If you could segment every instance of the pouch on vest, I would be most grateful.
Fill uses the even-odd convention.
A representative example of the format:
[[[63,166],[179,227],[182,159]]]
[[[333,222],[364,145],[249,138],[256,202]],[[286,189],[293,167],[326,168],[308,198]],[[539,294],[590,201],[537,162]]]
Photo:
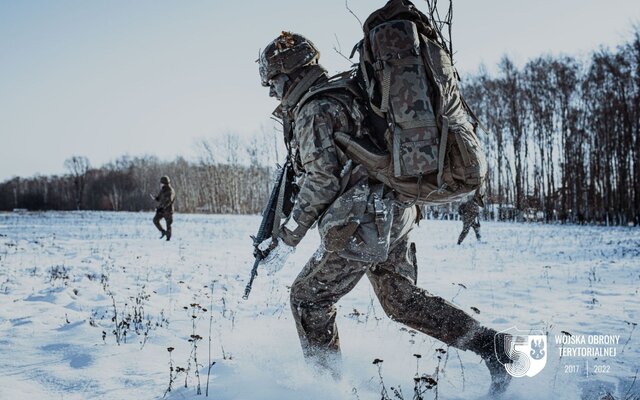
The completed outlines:
[[[384,197],[384,185],[380,184],[369,186],[368,181],[364,179],[341,195],[329,208],[320,221],[318,227],[324,247],[327,251],[334,252],[341,257],[349,260],[369,262],[382,262],[388,258],[391,228],[393,221],[393,204],[391,199]]]
[[[356,230],[360,224],[363,216],[366,211],[369,194],[369,187],[366,176],[339,196],[329,207],[318,222],[318,228],[323,245],[328,252],[335,252],[344,249],[353,236]]]
[[[336,252],[343,258],[351,260],[375,263],[386,261],[388,257],[390,242],[391,227],[393,223],[393,199],[384,197],[384,184],[377,184],[370,187],[370,192],[366,207],[366,211],[360,220],[360,224],[343,250]]]

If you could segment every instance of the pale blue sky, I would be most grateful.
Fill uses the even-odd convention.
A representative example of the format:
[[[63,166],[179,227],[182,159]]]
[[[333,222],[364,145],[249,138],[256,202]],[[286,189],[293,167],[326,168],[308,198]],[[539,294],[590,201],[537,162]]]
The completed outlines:
[[[96,167],[121,155],[153,154],[165,159],[195,156],[194,144],[197,139],[235,133],[248,136],[268,125],[270,112],[276,105],[260,85],[255,61],[259,49],[285,28],[308,36],[322,51],[321,61],[332,72],[348,68],[348,63],[335,53],[336,35],[346,54],[361,35],[359,23],[346,11],[344,0],[303,1],[283,0],[262,1],[140,0],[132,1],[0,0],[0,181],[15,175],[64,173],[63,160],[73,154],[86,155]],[[585,54],[601,45],[613,46],[629,39],[632,23],[640,21],[640,2],[633,0],[528,0],[454,0],[454,45],[458,69],[463,73],[474,72],[483,61],[491,70],[503,54],[509,54],[520,65],[530,58],[545,53]],[[362,20],[385,1],[349,0],[350,7]],[[424,1],[416,0],[415,5],[424,10]]]

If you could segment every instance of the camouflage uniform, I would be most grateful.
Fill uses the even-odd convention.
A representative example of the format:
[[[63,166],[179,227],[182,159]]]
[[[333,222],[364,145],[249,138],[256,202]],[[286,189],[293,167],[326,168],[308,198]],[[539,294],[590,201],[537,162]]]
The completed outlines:
[[[292,213],[293,223],[289,221],[281,230],[281,239],[294,247],[313,223],[318,222],[323,244],[298,275],[291,287],[291,306],[305,356],[331,369],[336,365],[328,361],[339,356],[339,338],[336,323],[336,302],[351,290],[363,276],[367,276],[385,312],[393,319],[451,345],[466,349],[468,340],[480,327],[473,318],[447,301],[416,286],[417,267],[414,243],[410,243],[408,235],[415,223],[417,212],[415,207],[402,209],[387,200],[389,226],[388,238],[379,238],[372,205],[371,194],[379,185],[365,177],[366,173],[359,166],[349,167],[349,161],[333,141],[333,132],[353,133],[356,126],[342,102],[333,98],[321,97],[310,101],[296,112],[294,135],[292,143],[293,151],[297,155],[299,172],[302,176],[298,197]],[[358,196],[354,194],[360,186],[370,189],[362,215],[356,215]],[[332,209],[333,205],[343,202],[349,211],[345,213]],[[391,198],[392,194],[383,189],[381,199]],[[351,247],[353,240],[345,244],[353,236],[362,239]],[[381,255],[375,252],[376,248],[388,249]],[[373,243],[373,248],[363,248],[364,242]],[[344,171],[349,169],[352,173],[347,177]],[[349,229],[351,219],[356,223]],[[347,230],[346,234],[340,231],[337,227]],[[345,185],[344,195],[339,193]]]
[[[303,268],[291,286],[290,303],[305,357],[338,375],[340,349],[335,304],[354,287],[363,276],[367,276],[385,312],[393,319],[462,350],[470,350],[480,355],[486,362],[494,381],[505,387],[509,377],[497,359],[494,349],[494,330],[483,327],[469,315],[447,301],[416,286],[417,268],[415,245],[409,241],[409,233],[417,219],[418,207],[400,208],[395,200],[393,191],[370,176],[363,166],[348,158],[335,141],[339,134],[355,137],[366,134],[365,114],[359,100],[349,90],[315,91],[318,85],[330,84],[325,71],[317,63],[318,52],[310,41],[300,35],[283,32],[281,36],[269,44],[258,59],[263,86],[270,87],[270,95],[282,101],[274,114],[282,119],[285,136],[298,178],[299,191],[289,219],[279,229],[274,242],[282,241],[289,247],[295,247],[313,225],[317,224],[322,242],[321,246]]]
[[[163,185],[161,190],[155,198],[158,203],[155,215],[153,219],[153,223],[162,234],[161,238],[166,236],[166,240],[170,240],[172,232],[171,227],[173,220],[173,215],[174,209],[173,205],[175,200],[175,191],[170,185],[168,178],[166,180],[162,179]],[[166,229],[163,228],[159,221],[164,218],[165,219]]]
[[[479,206],[474,198],[460,205],[459,209],[459,213],[462,219],[463,223],[463,229],[460,235],[458,240],[458,244],[461,244],[467,235],[471,227],[474,229],[477,240],[481,239],[480,231],[479,210]]]

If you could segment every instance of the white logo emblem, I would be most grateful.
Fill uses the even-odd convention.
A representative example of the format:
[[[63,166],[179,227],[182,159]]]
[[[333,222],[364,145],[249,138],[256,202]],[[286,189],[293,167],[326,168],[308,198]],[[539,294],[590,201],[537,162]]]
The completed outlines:
[[[541,332],[537,331],[532,333],[518,330],[516,327],[513,327],[497,333],[494,338],[495,349],[499,362],[504,365],[507,373],[514,377],[521,377],[525,376],[532,377],[542,371],[546,364],[548,350],[547,345],[547,336]],[[511,361],[503,362],[505,359],[504,354]]]

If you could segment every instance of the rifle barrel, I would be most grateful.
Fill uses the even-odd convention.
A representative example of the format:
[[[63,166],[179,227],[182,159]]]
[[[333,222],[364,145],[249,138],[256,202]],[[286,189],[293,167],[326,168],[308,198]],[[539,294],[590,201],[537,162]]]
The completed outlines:
[[[251,291],[253,282],[255,277],[257,276],[257,269],[259,264],[262,259],[262,258],[258,256],[255,260],[251,273],[250,279],[248,283],[245,288],[245,291],[243,297],[244,300],[247,300]]]

